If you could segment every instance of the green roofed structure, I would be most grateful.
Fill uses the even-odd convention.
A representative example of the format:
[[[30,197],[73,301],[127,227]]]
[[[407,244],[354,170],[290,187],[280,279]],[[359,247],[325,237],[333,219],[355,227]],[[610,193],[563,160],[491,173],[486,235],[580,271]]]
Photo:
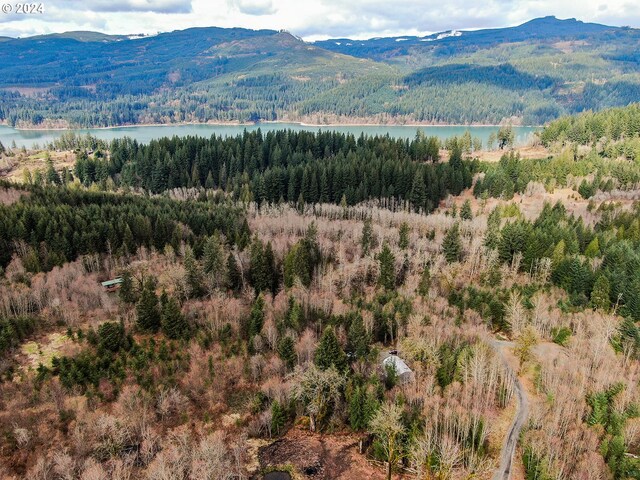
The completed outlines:
[[[116,278],[109,280],[101,282],[101,285],[108,291],[113,291],[117,289],[123,281],[124,280],[120,277],[116,277]]]

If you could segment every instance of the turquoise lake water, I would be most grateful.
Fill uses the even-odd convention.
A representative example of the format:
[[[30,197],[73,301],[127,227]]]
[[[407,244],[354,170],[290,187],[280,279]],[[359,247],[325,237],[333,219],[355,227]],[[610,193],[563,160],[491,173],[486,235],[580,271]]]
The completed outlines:
[[[413,138],[418,130],[422,131],[428,136],[437,136],[442,139],[462,134],[466,131],[470,132],[472,136],[480,138],[485,145],[491,132],[497,132],[498,127],[486,126],[387,126],[383,125],[351,126],[308,126],[290,123],[265,123],[257,125],[220,125],[198,124],[154,126],[137,126],[102,129],[76,129],[71,131],[81,134],[89,133],[103,140],[109,140],[126,136],[136,139],[142,143],[147,143],[151,140],[162,137],[176,135],[180,136],[193,135],[208,137],[213,134],[227,136],[241,134],[244,130],[253,131],[259,128],[264,132],[284,129],[313,131],[324,130],[351,133],[358,136],[362,133],[369,135],[389,135],[396,138]],[[26,147],[43,146],[59,137],[68,130],[18,130],[11,127],[0,125],[0,140],[6,147],[11,146],[14,141],[17,147]],[[514,127],[517,145],[525,144],[531,139],[535,131],[541,130],[537,127]]]

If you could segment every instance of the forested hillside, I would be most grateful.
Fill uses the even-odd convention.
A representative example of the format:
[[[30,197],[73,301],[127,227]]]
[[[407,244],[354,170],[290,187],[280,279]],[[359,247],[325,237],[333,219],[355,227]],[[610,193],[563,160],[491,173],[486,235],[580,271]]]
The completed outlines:
[[[315,43],[327,49],[363,58],[384,59],[393,59],[397,61],[407,61],[410,57],[425,53],[443,56],[447,56],[453,53],[473,52],[479,49],[502,44],[511,44],[534,39],[539,40],[556,40],[560,38],[571,38],[582,39],[605,33],[612,33],[620,29],[599,24],[582,22],[575,19],[560,20],[551,16],[531,20],[521,25],[513,27],[465,31],[455,30],[437,33],[422,37],[409,36],[397,37],[380,37],[367,40],[353,40],[346,38],[323,40]]]
[[[83,256],[109,251],[124,254],[135,251],[141,247],[161,249],[168,243],[177,249],[184,243],[201,247],[204,240],[203,232],[218,230],[231,241],[248,242],[249,232],[241,210],[224,204],[216,205],[215,200],[204,196],[196,201],[170,202],[163,199],[152,199],[121,195],[94,193],[64,189],[34,188],[22,201],[8,206],[0,205],[0,267],[5,268],[14,253],[20,251],[25,259],[25,268],[32,272],[47,271]]]
[[[640,157],[638,138],[640,134],[640,104],[636,103],[624,108],[611,109],[600,112],[589,111],[577,116],[563,117],[546,125],[540,136],[542,142],[547,145],[558,143],[592,147],[611,159],[621,156],[637,161]]]
[[[383,123],[511,123],[540,124],[564,114],[627,104],[640,99],[640,77],[637,52],[640,35],[636,29],[611,27],[548,17],[510,28],[437,34],[426,37],[381,38],[363,41],[340,39],[308,44],[288,33],[265,30],[206,28],[190,29],[141,38],[112,37],[86,31],[0,41],[0,59],[3,73],[0,77],[0,120],[19,126],[102,126],[142,123],[301,120],[319,123],[361,121]]]

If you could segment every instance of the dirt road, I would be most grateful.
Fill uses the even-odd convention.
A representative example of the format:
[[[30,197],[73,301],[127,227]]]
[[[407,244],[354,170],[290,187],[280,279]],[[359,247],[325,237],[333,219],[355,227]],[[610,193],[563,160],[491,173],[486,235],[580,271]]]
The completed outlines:
[[[510,480],[514,455],[520,433],[528,415],[528,403],[525,391],[520,381],[515,373],[506,360],[504,360],[503,348],[512,347],[514,346],[513,342],[494,340],[490,343],[503,359],[505,367],[513,377],[514,381],[515,391],[518,404],[516,414],[504,442],[501,453],[500,465],[492,480]]]

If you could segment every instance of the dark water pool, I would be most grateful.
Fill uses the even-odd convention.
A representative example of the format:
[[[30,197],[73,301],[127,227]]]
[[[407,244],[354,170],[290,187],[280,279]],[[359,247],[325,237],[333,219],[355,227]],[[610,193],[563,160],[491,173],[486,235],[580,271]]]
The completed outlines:
[[[274,471],[268,473],[264,475],[263,480],[291,480],[291,476],[288,472],[282,471]]]

